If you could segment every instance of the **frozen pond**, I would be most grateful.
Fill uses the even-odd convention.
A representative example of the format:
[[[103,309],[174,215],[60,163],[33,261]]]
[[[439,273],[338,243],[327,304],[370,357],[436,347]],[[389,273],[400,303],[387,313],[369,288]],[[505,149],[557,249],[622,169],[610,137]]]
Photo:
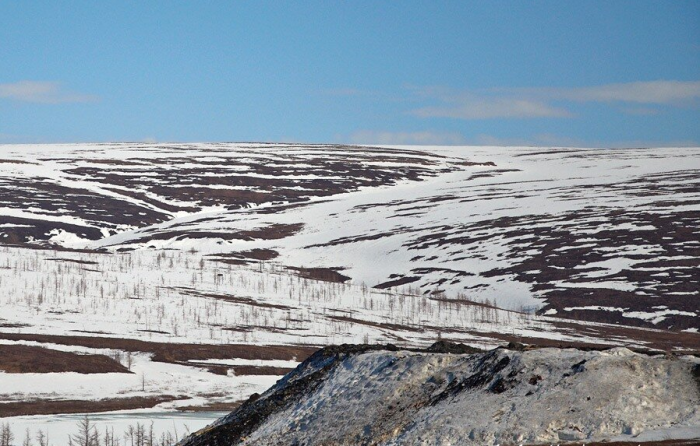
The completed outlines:
[[[123,435],[130,425],[136,427],[137,423],[144,425],[148,431],[152,422],[155,437],[159,438],[162,433],[169,432],[181,437],[185,434],[195,432],[229,412],[191,412],[157,411],[147,409],[141,410],[95,413],[88,414],[90,421],[95,425],[102,436],[106,428],[114,431],[115,437],[119,437],[123,443]],[[25,437],[27,428],[35,444],[36,433],[41,430],[48,434],[50,446],[63,446],[68,444],[68,435],[75,434],[78,429],[78,424],[83,418],[85,414],[62,414],[58,415],[24,416],[18,417],[0,418],[0,424],[9,423],[15,438],[15,443],[20,444]]]

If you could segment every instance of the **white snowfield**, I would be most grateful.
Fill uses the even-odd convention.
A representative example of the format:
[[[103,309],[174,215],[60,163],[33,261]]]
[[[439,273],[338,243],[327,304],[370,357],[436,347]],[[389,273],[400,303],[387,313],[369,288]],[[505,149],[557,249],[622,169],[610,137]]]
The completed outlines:
[[[405,345],[427,345],[441,336],[485,347],[494,347],[499,342],[480,333],[494,333],[596,343],[605,341],[554,327],[552,318],[483,306],[464,299],[443,300],[441,296],[424,295],[407,286],[392,290],[375,290],[361,284],[333,283],[297,277],[275,264],[248,265],[230,265],[214,263],[198,252],[147,250],[114,254],[96,254],[0,247],[0,303],[3,309],[0,322],[8,333],[36,333],[57,335],[102,336],[166,342],[224,344],[321,345],[370,342],[394,342]],[[622,338],[616,342],[633,342]]]
[[[73,248],[196,250],[202,253],[221,254],[264,248],[278,253],[275,263],[299,267],[338,267],[357,284],[393,286],[391,282],[408,283],[421,292],[465,293],[471,300],[486,301],[507,309],[534,310],[548,303],[557,316],[612,321],[625,324],[632,319],[664,328],[697,329],[698,307],[684,304],[700,297],[700,148],[634,149],[576,149],[516,147],[366,147],[251,144],[98,144],[76,145],[0,146],[0,242],[14,226],[16,232],[41,222],[55,229],[26,236]],[[262,235],[266,228],[300,225],[280,238]],[[620,309],[605,315],[591,307],[601,305]],[[590,307],[571,316],[563,307]],[[653,305],[667,305],[667,309],[655,311]],[[11,198],[27,197],[20,205]]]
[[[637,354],[623,348],[599,352],[585,352],[578,350],[540,349],[522,352],[501,349],[482,354],[470,355],[377,351],[351,355],[340,359],[311,391],[297,395],[243,436],[242,445],[354,445],[358,444],[393,445],[453,445],[554,444],[571,441],[580,442],[617,440],[646,441],[673,438],[700,438],[700,386],[691,369],[698,366],[698,358],[671,359]],[[205,444],[226,428],[227,424],[241,421],[235,412],[200,432],[201,440],[191,439],[186,445]],[[263,402],[294,382],[290,380],[268,391],[259,401]],[[305,372],[295,377],[297,381],[319,369],[311,363]]]
[[[55,336],[101,337],[160,343],[319,346],[346,343],[392,343],[402,346],[426,346],[440,337],[489,349],[515,338],[596,344],[648,346],[669,327],[685,339],[683,346],[666,342],[664,349],[688,350],[700,339],[700,148],[603,150],[597,149],[462,147],[362,147],[286,144],[126,144],[0,145],[0,337],[2,344],[29,345],[84,354],[122,355],[126,352],[71,344]],[[208,358],[171,363],[155,362],[149,352],[134,353],[133,374],[0,374],[0,403],[34,400],[84,400],[171,395],[181,398],[153,409],[166,412],[180,406],[236,401],[266,389],[280,376],[234,374],[234,367],[293,367],[296,358]],[[311,267],[350,277],[344,284],[301,277]],[[617,328],[626,324],[646,324],[641,338]],[[211,366],[230,367],[228,376],[210,372]],[[21,338],[35,334],[53,336],[39,342]]]
[[[73,372],[51,373],[0,373],[0,402],[70,399],[88,401],[107,398],[156,397],[166,394],[179,398],[158,405],[154,412],[171,411],[183,406],[196,406],[217,402],[235,402],[246,398],[254,392],[260,392],[268,388],[278,380],[280,376],[241,376],[212,374],[201,368],[151,361],[149,355],[141,353],[132,355],[131,373],[106,373],[82,374]],[[110,356],[112,351],[105,349],[93,349],[76,346],[66,346],[54,344],[22,341],[15,342],[0,340],[0,344],[11,345],[32,345],[51,349],[86,354],[104,354]],[[264,361],[259,361],[257,365],[274,365]]]

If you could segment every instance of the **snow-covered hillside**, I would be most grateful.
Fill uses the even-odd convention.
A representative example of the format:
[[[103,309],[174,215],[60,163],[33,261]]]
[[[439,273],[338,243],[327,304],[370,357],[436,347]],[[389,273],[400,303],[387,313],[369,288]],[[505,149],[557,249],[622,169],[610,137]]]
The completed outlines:
[[[0,371],[0,416],[82,410],[110,410],[158,406],[158,410],[192,407],[225,411],[255,392],[260,392],[321,346],[343,343],[391,343],[404,347],[426,346],[441,338],[489,349],[513,340],[548,346],[629,346],[668,351],[695,352],[700,344],[700,149],[591,149],[463,147],[372,147],[278,144],[92,144],[0,146]],[[60,359],[61,364],[47,364],[48,357]]]
[[[317,353],[270,390],[181,443],[185,446],[222,445],[351,445],[362,444],[385,445],[455,445],[542,444],[620,440],[641,441],[700,437],[700,364],[696,357],[672,358],[640,355],[623,348],[601,351],[546,349],[519,351],[500,349],[474,354],[451,354],[420,351],[393,351],[357,346],[342,346]]]
[[[103,144],[46,146],[0,146],[0,241],[22,245],[46,242],[73,248],[102,249],[193,249],[225,262],[232,252],[238,261],[250,260],[252,250],[264,250],[264,258],[292,267],[333,268],[354,282],[382,288],[408,284],[424,293],[445,292],[450,298],[462,293],[472,300],[517,310],[539,309],[549,315],[630,325],[698,330],[700,284],[700,149],[584,149],[467,147],[386,148],[253,144],[200,144],[178,145]]]

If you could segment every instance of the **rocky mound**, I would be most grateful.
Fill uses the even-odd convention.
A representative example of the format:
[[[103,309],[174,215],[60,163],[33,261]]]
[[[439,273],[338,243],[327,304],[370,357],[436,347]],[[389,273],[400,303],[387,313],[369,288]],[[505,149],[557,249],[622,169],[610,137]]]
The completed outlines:
[[[604,350],[501,348],[476,354],[467,348],[443,343],[425,350],[401,350],[393,346],[345,346],[324,348],[312,356],[261,396],[256,395],[232,413],[184,441],[184,446],[245,445],[317,445],[530,444],[573,441],[650,440],[677,438],[700,438],[700,359],[693,357],[650,356],[621,348]]]

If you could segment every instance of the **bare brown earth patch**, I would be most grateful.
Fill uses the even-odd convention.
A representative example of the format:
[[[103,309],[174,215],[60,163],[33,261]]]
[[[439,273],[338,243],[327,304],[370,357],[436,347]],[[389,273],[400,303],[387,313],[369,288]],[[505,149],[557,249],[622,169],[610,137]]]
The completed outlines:
[[[21,323],[1,322],[0,323],[0,328],[23,328],[31,326],[30,324]]]
[[[237,365],[233,366],[227,365],[214,365],[206,363],[194,363],[190,362],[188,365],[196,366],[205,368],[210,372],[219,375],[228,375],[229,371],[238,376],[282,376],[295,369],[294,368],[284,367],[263,366],[243,365]]]
[[[0,179],[0,205],[7,207],[21,209],[34,208],[41,209],[41,213],[48,215],[59,215],[76,217],[89,223],[99,223],[102,227],[113,228],[119,225],[145,226],[165,221],[169,219],[168,215],[117,197],[102,195],[86,189],[73,188],[62,185],[45,178],[14,178],[10,179]],[[45,236],[37,240],[46,240]]]
[[[669,213],[655,213],[632,210],[591,208],[554,215],[533,215],[505,217],[457,226],[445,226],[439,230],[421,234],[404,244],[405,248],[419,252],[437,248],[460,247],[465,253],[472,247],[504,240],[510,249],[504,256],[509,266],[480,273],[484,277],[514,277],[519,281],[531,284],[531,289],[548,302],[541,312],[556,310],[557,317],[636,326],[680,330],[699,327],[700,298],[700,246],[697,242],[700,236],[700,212],[691,210]],[[622,316],[637,311],[653,313],[665,309],[695,314],[677,314],[672,311],[655,324],[649,319]],[[604,275],[595,263],[625,257],[630,265]],[[633,254],[624,251],[634,246],[653,247],[652,251],[641,249]],[[615,289],[614,283],[633,285],[633,290]],[[460,278],[444,271],[443,283]],[[621,308],[625,311],[595,310],[594,306]],[[590,308],[566,310],[575,307]],[[638,228],[630,231],[629,226]]]
[[[293,224],[274,224],[266,227],[245,231],[241,231],[239,234],[244,237],[243,240],[252,240],[256,239],[267,240],[275,240],[285,238],[295,234],[303,229],[304,225],[303,223],[295,223]]]
[[[275,240],[288,237],[300,231],[304,226],[303,222],[293,224],[275,224],[264,227],[249,230],[233,231],[206,231],[190,229],[177,229],[177,227],[159,232],[153,232],[149,229],[140,233],[140,237],[130,241],[130,243],[146,243],[157,240],[168,240],[172,239],[179,240],[192,239],[196,240],[201,239],[244,240],[244,241],[263,240]]]
[[[179,411],[184,412],[198,412],[221,411],[226,411],[230,412],[238,408],[244,401],[242,399],[241,401],[225,402],[212,402],[202,405],[198,405],[182,406],[175,408]]]
[[[700,355],[700,333],[679,332],[620,326],[592,326],[566,321],[553,321],[552,323],[559,331],[572,337],[585,336],[598,340],[594,343],[585,341],[550,339],[551,332],[543,332],[542,338],[535,335],[522,336],[493,332],[480,332],[469,330],[442,330],[443,334],[456,333],[466,333],[483,338],[500,340],[506,342],[523,343],[541,347],[600,349],[616,347],[622,345],[639,352],[659,351],[680,354],[691,354]],[[425,327],[436,329],[440,327]]]
[[[486,162],[480,162],[465,161],[456,163],[458,165],[467,167],[474,166],[495,167],[496,165],[495,163],[490,161]]]
[[[99,263],[95,261],[91,261],[78,259],[62,258],[48,258],[45,260],[50,261],[54,261],[72,263],[80,264],[85,265],[98,265]]]
[[[346,322],[378,328],[386,329],[391,331],[395,331],[400,330],[412,332],[424,332],[424,329],[413,326],[389,323],[383,323],[370,321],[354,318],[347,316],[338,316],[328,315],[327,318],[328,319],[341,322]]]
[[[343,283],[351,279],[351,278],[340,273],[344,269],[339,267],[335,268],[315,268],[293,267],[287,267],[292,271],[297,273],[301,277],[314,280],[326,281],[327,282]]]
[[[280,255],[277,251],[270,249],[260,249],[256,248],[251,250],[225,253],[220,253],[209,255],[207,260],[222,263],[234,265],[246,265],[257,262],[272,260],[278,257]]]
[[[580,324],[574,321],[561,320],[551,322],[555,327],[595,338],[604,339],[618,339],[622,340],[627,339],[646,346],[649,348],[670,352],[676,351],[681,352],[686,352],[690,354],[700,354],[700,333],[686,332],[680,332],[661,329],[649,329],[626,326],[598,325],[590,325]]]
[[[0,163],[38,164],[49,162],[65,176],[86,183],[86,187],[70,187],[54,179],[36,177],[0,179],[0,205],[18,209],[35,208],[47,216],[70,216],[87,222],[81,229],[68,231],[93,240],[102,238],[101,233],[83,234],[91,229],[102,228],[114,231],[121,225],[139,228],[170,220],[170,213],[181,211],[196,212],[206,206],[222,206],[231,210],[263,205],[262,212],[276,212],[275,207],[309,202],[313,198],[327,197],[368,187],[392,185],[405,180],[416,181],[461,168],[455,162],[446,162],[444,156],[417,151],[364,147],[321,145],[298,147],[274,144],[264,144],[234,147],[211,144],[206,150],[208,156],[182,155],[183,146],[146,146],[130,145],[128,149],[144,150],[156,155],[152,157],[121,159],[100,159],[80,152],[42,159],[35,163],[23,160],[1,159]],[[39,229],[29,233],[27,229],[11,228],[6,238],[0,235],[0,243],[25,243],[47,241],[50,230],[67,226],[60,223],[45,224],[47,230]],[[251,238],[285,237],[283,230],[274,235],[277,228],[268,228],[263,237],[250,233]],[[92,190],[89,184],[97,184],[109,194],[101,194]],[[168,238],[181,236],[176,233]]]
[[[243,297],[227,294],[203,293],[190,288],[177,287],[172,289],[174,289],[184,294],[188,294],[192,296],[212,298],[229,302],[263,308],[268,308],[284,310],[290,310],[294,308],[285,305],[262,302],[250,297]]]
[[[16,333],[0,333],[0,339],[31,341],[64,345],[74,345],[92,348],[105,348],[136,352],[148,352],[154,354],[153,361],[176,363],[187,362],[191,360],[222,359],[232,359],[239,358],[243,359],[282,360],[293,360],[302,361],[316,351],[319,347],[292,345],[265,345],[223,344],[219,345],[207,344],[162,343],[120,338],[52,335]]]
[[[237,254],[244,258],[262,261],[266,261],[271,260],[276,258],[280,255],[277,251],[270,249],[259,249],[255,248],[257,249],[253,249],[236,253]]]
[[[0,370],[9,373],[49,373],[72,372],[84,374],[109,373],[131,373],[128,369],[113,359],[103,355],[85,354],[79,354],[61,351],[34,346],[16,345],[0,345]]]
[[[20,245],[31,248],[33,246],[28,242],[38,240],[49,240],[51,231],[59,230],[78,235],[79,237],[91,240],[97,240],[102,238],[102,233],[96,228],[66,223],[7,216],[0,216],[0,243],[8,245]]]
[[[20,160],[4,159],[0,159],[0,164],[36,164],[26,161]]]
[[[254,366],[242,365],[240,366],[232,366],[231,368],[235,375],[239,376],[250,375],[259,375],[280,376],[285,375],[295,368],[282,367],[262,366]]]
[[[415,282],[421,279],[420,277],[412,276],[403,276],[405,277],[394,278],[391,280],[373,286],[373,288],[378,289],[385,289],[399,286]],[[396,276],[395,274],[391,276]]]
[[[181,397],[165,395],[160,396],[148,397],[135,397],[94,400],[43,400],[0,403],[0,418],[5,417],[36,415],[48,415],[82,413],[106,412],[120,410],[129,410],[151,408],[159,404],[176,400]]]

